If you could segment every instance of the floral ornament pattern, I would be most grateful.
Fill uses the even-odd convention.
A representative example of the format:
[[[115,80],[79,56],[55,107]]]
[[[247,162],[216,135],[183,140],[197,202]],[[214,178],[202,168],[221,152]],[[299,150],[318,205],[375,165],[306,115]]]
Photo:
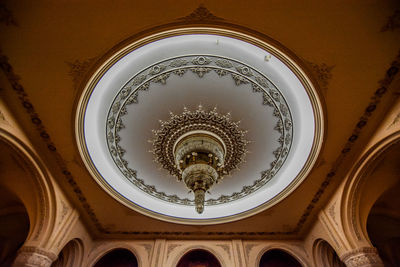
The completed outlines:
[[[172,176],[179,177],[180,175],[179,169],[176,167],[174,153],[174,146],[179,138],[189,132],[203,130],[214,134],[221,138],[225,145],[224,170],[228,173],[238,168],[238,165],[242,162],[244,157],[247,152],[246,145],[251,143],[244,138],[247,131],[239,129],[239,122],[231,121],[229,113],[224,115],[217,113],[217,107],[209,111],[204,110],[200,104],[197,110],[191,111],[185,108],[182,114],[177,115],[170,112],[170,119],[166,121],[160,121],[161,127],[157,130],[152,130],[155,138],[152,140],[153,146],[152,152],[156,161],[165,169],[169,171]]]
[[[175,194],[171,195],[158,191],[154,185],[149,185],[141,178],[124,157],[126,151],[120,144],[121,139],[119,132],[125,128],[123,117],[127,114],[127,105],[139,104],[139,92],[150,90],[152,84],[157,84],[165,85],[172,74],[182,78],[188,71],[196,74],[199,78],[203,78],[213,71],[220,77],[230,76],[237,87],[246,84],[251,85],[252,91],[262,96],[262,104],[273,108],[273,116],[277,118],[277,122],[274,128],[279,134],[278,140],[279,145],[273,152],[274,159],[267,168],[260,173],[260,177],[251,184],[244,186],[241,190],[230,195],[222,195],[217,198],[210,198],[205,201],[206,206],[226,203],[240,199],[256,191],[270,181],[276,174],[284,163],[290,150],[293,137],[293,122],[290,110],[284,97],[280,91],[266,75],[251,67],[234,59],[212,55],[185,55],[164,60],[148,67],[133,76],[120,90],[114,99],[109,110],[106,123],[106,138],[109,151],[114,162],[126,179],[139,189],[159,199],[177,204],[188,205],[194,205],[193,199],[179,197]]]

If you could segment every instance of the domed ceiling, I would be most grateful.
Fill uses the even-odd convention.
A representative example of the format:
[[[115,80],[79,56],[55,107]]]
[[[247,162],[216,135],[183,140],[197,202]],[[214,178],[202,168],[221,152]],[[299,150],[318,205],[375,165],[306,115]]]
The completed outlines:
[[[212,224],[236,220],[252,215],[276,204],[296,188],[306,176],[314,163],[320,149],[323,137],[322,109],[314,87],[296,62],[278,48],[266,42],[244,34],[220,29],[202,28],[187,28],[158,33],[136,41],[119,50],[105,62],[92,76],[81,97],[76,118],[76,133],[81,156],[92,175],[102,188],[123,204],[146,215],[168,221],[190,224]],[[188,142],[210,156],[210,162],[203,161],[203,165],[216,173],[210,187],[204,187],[204,211],[196,212],[195,190],[182,180],[182,159],[200,156],[188,149]],[[193,135],[192,141],[182,141]]]

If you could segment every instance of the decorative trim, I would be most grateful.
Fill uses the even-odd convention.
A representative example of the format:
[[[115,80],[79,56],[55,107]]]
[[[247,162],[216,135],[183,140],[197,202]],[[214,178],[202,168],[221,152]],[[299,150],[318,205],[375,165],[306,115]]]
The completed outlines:
[[[375,247],[364,247],[362,248],[356,249],[344,254],[341,258],[344,263],[349,267],[373,266],[384,266],[382,261]]]
[[[145,251],[146,250],[148,257],[149,261],[151,258],[151,253],[152,245],[150,244],[140,244],[143,248],[144,246]]]
[[[136,74],[124,85],[115,97],[109,109],[106,124],[106,139],[110,155],[116,165],[128,181],[143,191],[159,199],[177,204],[188,205],[194,205],[194,201],[187,198],[183,199],[177,196],[158,191],[154,185],[146,185],[145,179],[137,177],[137,171],[131,167],[129,162],[124,156],[126,149],[120,145],[121,137],[119,133],[125,128],[124,116],[128,113],[126,106],[139,103],[139,93],[149,91],[154,83],[165,85],[171,75],[181,77],[190,71],[202,78],[211,71],[215,71],[219,77],[229,75],[237,86],[250,83],[252,92],[260,94],[262,104],[273,108],[272,115],[278,119],[274,128],[280,135],[278,139],[279,146],[273,152],[275,159],[271,161],[268,169],[261,171],[260,178],[254,181],[252,185],[245,185],[240,192],[235,192],[230,195],[223,195],[216,199],[206,199],[205,205],[215,205],[237,200],[254,192],[263,186],[273,178],[284,163],[289,153],[293,138],[292,115],[284,97],[280,91],[265,74],[258,71],[250,66],[236,60],[224,57],[212,55],[192,55],[175,57],[155,63]],[[154,151],[162,151],[156,155],[163,167],[170,171],[174,175],[179,175],[174,167],[174,161],[171,157],[173,142],[183,133],[182,130],[188,127],[192,130],[206,130],[214,132],[224,140],[229,148],[228,144],[239,145],[240,152],[241,142],[234,141],[238,138],[231,138],[237,135],[233,128],[229,126],[223,127],[216,123],[207,128],[203,125],[208,121],[195,122],[197,113],[185,112],[187,118],[183,122],[178,115],[171,115],[172,125],[177,120],[180,128],[177,133],[167,127],[168,133],[163,134],[164,128],[154,133],[159,134],[160,140],[156,138],[153,142]],[[242,154],[233,153],[228,148],[227,153],[226,167],[228,172],[236,167],[241,160]],[[166,135],[169,139],[168,151],[161,149],[167,141],[163,139]],[[215,114],[210,111],[211,116]],[[168,121],[163,123],[167,125]]]
[[[198,8],[196,8],[193,12],[186,16],[178,19],[178,20],[182,20],[184,21],[193,23],[194,22],[214,21],[225,20],[222,18],[218,17],[214,15],[202,4],[200,4]]]
[[[242,260],[240,248],[239,244],[237,243],[236,245],[238,257],[239,265],[239,267],[240,267],[244,266],[242,264]]]
[[[59,222],[60,225],[63,221],[63,220],[67,214],[69,210],[69,208],[67,204],[62,200],[60,201],[61,203],[62,208],[60,212],[61,214]]]
[[[356,173],[351,176],[357,177],[354,181],[348,182],[349,185],[345,188],[353,188],[349,192],[348,201],[350,204],[350,208],[348,208],[348,203],[344,209],[347,210],[348,215],[347,215],[350,219],[350,233],[354,233],[358,241],[362,239],[362,234],[365,234],[360,224],[359,213],[358,207],[360,202],[362,189],[366,182],[366,179],[363,178],[380,163],[381,155],[386,151],[400,142],[400,132],[394,132],[381,140],[372,147],[367,153],[363,155],[362,159],[358,161],[357,166],[355,169]],[[363,165],[368,166],[367,168],[362,168]]]
[[[300,218],[294,230],[286,232],[203,232],[199,233],[187,232],[157,232],[135,231],[106,231],[99,221],[93,210],[77,184],[74,178],[67,168],[65,161],[58,152],[53,153],[56,149],[40,119],[29,99],[23,87],[20,83],[20,79],[14,72],[12,66],[8,63],[8,58],[0,52],[0,67],[5,74],[14,91],[20,99],[21,104],[32,119],[32,123],[36,126],[40,124],[37,130],[43,141],[52,153],[57,154],[56,161],[76,195],[82,206],[96,228],[100,233],[107,234],[139,235],[146,236],[152,235],[163,236],[210,236],[212,235],[229,238],[235,236],[248,237],[261,236],[259,237],[296,235],[305,223],[314,207],[321,197],[329,184],[339,166],[343,162],[342,155],[348,153],[348,141],[344,146],[342,153],[335,162],[334,167],[330,170],[309,204]],[[376,97],[379,101],[386,93],[388,88],[399,70],[399,66],[400,54],[399,54],[386,72],[382,87],[378,88],[374,95],[370,98],[372,102]],[[248,28],[228,23],[218,24],[222,26],[227,26],[251,33],[256,36],[260,36],[281,47],[281,45],[270,39],[261,33],[255,31]],[[156,27],[136,34],[130,39],[125,42],[131,41],[133,39],[163,28],[164,27],[176,27],[184,24],[180,23],[170,23],[163,26]],[[360,119],[356,125],[358,131],[352,130],[359,134],[367,123],[364,112],[364,116]],[[356,142],[358,135],[355,136],[351,135],[349,139],[352,143]],[[371,116],[375,109],[369,108],[367,119]],[[375,104],[376,108],[380,101]]]
[[[396,115],[392,122],[387,128],[388,129],[396,125],[400,122],[400,112],[397,114]]]
[[[220,247],[228,254],[228,258],[231,259],[231,255],[230,246],[226,244],[217,244],[216,246]]]
[[[336,213],[335,211],[336,203],[336,199],[333,204],[328,208],[328,212],[330,216],[336,225],[338,225],[338,224],[335,217]]]
[[[65,62],[69,68],[68,75],[72,77],[72,80],[74,84],[74,88],[78,88],[84,77],[87,72],[97,59],[97,57],[93,57],[93,58],[86,59],[81,61],[82,60],[76,60],[72,62],[67,61]]]
[[[0,122],[4,123],[5,124],[9,125],[9,124],[4,115],[2,111],[0,109]]]
[[[46,197],[44,181],[39,177],[38,170],[26,161],[26,159],[33,161],[36,161],[36,158],[30,158],[31,155],[26,154],[30,154],[24,143],[14,136],[8,132],[0,128],[0,136],[10,148],[16,152],[16,154],[11,154],[11,156],[14,161],[19,167],[28,172],[34,177],[33,181],[38,191],[38,205],[39,215],[37,219],[37,224],[31,226],[33,229],[34,237],[31,239],[35,241],[38,240],[40,234],[45,224],[45,220],[49,215],[49,205],[46,205]]]
[[[260,244],[247,244],[245,247],[245,255],[248,260],[249,260],[250,251],[255,247],[259,245]]]
[[[324,63],[320,64],[316,64],[309,61],[305,61],[311,68],[311,69],[315,76],[321,88],[325,91],[327,91],[329,83],[332,77],[332,71],[336,65],[332,65],[328,66],[328,65]]]
[[[23,247],[19,249],[19,253],[34,253],[39,254],[48,258],[52,261],[56,260],[57,259],[57,255],[51,252],[46,251],[40,248],[31,246],[23,246]]]
[[[400,28],[400,10],[398,9],[394,11],[393,15],[389,16],[387,21],[385,25],[381,28],[381,32],[391,31],[395,31],[396,29]]]
[[[249,142],[243,138],[247,131],[239,130],[239,123],[230,120],[230,114],[222,115],[217,113],[217,108],[206,112],[200,104],[197,110],[191,111],[185,108],[182,114],[176,115],[171,112],[171,116],[169,120],[165,121],[160,121],[161,127],[159,130],[153,130],[154,137],[153,142],[153,153],[157,162],[161,164],[163,168],[167,170],[176,177],[180,177],[180,173],[176,166],[174,154],[174,144],[181,136],[189,132],[203,130],[213,133],[220,137],[226,147],[223,152],[221,144],[221,152],[226,154],[224,162],[225,169],[228,173],[237,168],[246,153],[245,147]],[[225,155],[218,154],[222,159]]]
[[[292,58],[283,54],[284,48],[279,49],[264,41],[267,37],[262,39],[237,31],[232,30],[233,24],[230,29],[209,27],[204,26],[198,27],[187,27],[177,28],[159,32],[144,36],[140,39],[133,40],[129,43],[125,42],[120,44],[119,49],[115,48],[113,54],[109,53],[110,57],[104,61],[100,68],[95,71],[84,88],[80,99],[77,100],[77,107],[75,119],[75,131],[78,149],[89,172],[95,177],[98,184],[114,198],[128,207],[154,218],[175,223],[203,225],[228,222],[253,215],[270,207],[281,200],[300,185],[310,171],[317,158],[323,142],[325,128],[323,110],[322,104],[315,86],[311,81],[306,74]],[[127,54],[136,49],[150,42],[173,36],[182,35],[186,34],[215,34],[238,39],[258,46],[276,57],[289,67],[303,85],[310,99],[314,114],[315,122],[313,145],[304,165],[298,174],[290,184],[282,191],[271,199],[256,207],[250,210],[233,215],[220,218],[202,220],[174,217],[152,211],[136,204],[119,193],[103,179],[91,160],[87,150],[84,135],[84,126],[83,124],[86,104],[89,99],[93,89],[106,70]],[[291,55],[291,51],[287,53]],[[292,56],[297,59],[293,54]]]
[[[158,266],[158,262],[160,257],[160,251],[162,244],[163,243],[159,242],[157,247],[157,251],[155,255],[154,254],[152,255],[156,257],[155,261],[155,265],[153,266]]]
[[[72,188],[78,199],[81,202],[82,206],[96,227],[98,231],[103,232],[104,229],[87,200],[68,168],[65,160],[58,152],[56,147],[41,120],[33,105],[30,101],[28,96],[20,82],[20,77],[14,73],[13,68],[8,61],[8,58],[0,52],[0,67],[8,80],[13,90],[16,94],[26,112],[30,118],[41,138],[50,152],[51,152],[59,167],[61,172],[69,184]]]
[[[167,260],[169,255],[175,248],[182,246],[182,244],[171,244],[168,246],[167,253]]]
[[[294,233],[298,233],[304,224],[319,200],[332,180],[341,165],[353,147],[362,131],[367,124],[370,118],[374,112],[384,96],[399,70],[400,66],[400,51],[399,53],[389,68],[386,72],[383,80],[379,81],[379,87],[370,99],[370,101],[365,110],[363,114],[358,121],[353,129],[352,133],[343,147],[341,153],[334,162],[331,168],[327,174],[324,180],[303,213],[292,232]]]

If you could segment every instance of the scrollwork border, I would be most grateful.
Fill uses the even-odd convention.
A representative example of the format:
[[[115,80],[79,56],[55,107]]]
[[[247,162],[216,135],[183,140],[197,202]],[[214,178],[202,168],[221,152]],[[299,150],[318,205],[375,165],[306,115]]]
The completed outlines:
[[[280,135],[278,141],[279,147],[273,150],[274,158],[269,168],[261,171],[261,178],[254,181],[252,185],[243,186],[240,192],[233,192],[230,196],[222,195],[216,199],[207,199],[205,205],[214,205],[226,203],[240,199],[256,191],[270,181],[276,174],[284,163],[290,151],[293,135],[293,122],[290,109],[284,96],[273,82],[263,73],[246,64],[230,58],[214,55],[183,55],[156,62],[137,73],[125,83],[114,98],[110,106],[106,122],[106,138],[109,152],[115,164],[128,181],[146,193],[159,199],[177,204],[188,205],[194,205],[194,200],[182,199],[175,195],[171,195],[158,191],[154,185],[147,185],[144,179],[137,178],[137,171],[129,167],[129,161],[124,158],[125,149],[119,145],[121,138],[119,132],[125,128],[123,118],[127,113],[127,105],[138,104],[139,92],[145,92],[150,90],[152,84],[157,83],[166,84],[168,78],[173,74],[181,78],[186,72],[190,71],[202,78],[210,72],[215,71],[219,77],[231,76],[235,85],[249,84],[253,93],[261,93],[262,104],[273,107],[273,116],[279,118],[274,128]],[[202,72],[197,73],[198,69]]]

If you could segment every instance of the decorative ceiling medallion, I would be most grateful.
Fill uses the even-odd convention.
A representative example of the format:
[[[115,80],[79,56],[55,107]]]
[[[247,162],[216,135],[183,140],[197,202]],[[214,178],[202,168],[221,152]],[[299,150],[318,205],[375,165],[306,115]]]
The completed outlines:
[[[296,63],[280,49],[256,38],[229,30],[199,27],[178,29],[158,33],[133,42],[117,51],[95,72],[85,88],[78,105],[76,131],[79,150],[88,169],[102,188],[123,204],[139,212],[163,220],[188,224],[209,224],[226,222],[243,218],[268,208],[280,201],[296,188],[306,176],[315,162],[323,140],[323,126],[321,105],[312,83]]]
[[[138,177],[137,172],[130,164],[129,160],[124,157],[127,148],[120,145],[122,139],[119,132],[125,128],[124,117],[128,114],[126,105],[139,104],[139,92],[149,90],[153,84],[166,85],[171,75],[184,79],[184,75],[188,70],[201,78],[205,77],[212,69],[220,79],[224,76],[233,78],[233,86],[250,85],[250,90],[260,96],[260,104],[272,107],[271,115],[277,118],[276,124],[273,129],[279,134],[277,146],[271,152],[274,158],[269,164],[269,168],[260,170],[259,179],[254,180],[251,185],[245,184],[240,191],[233,192],[229,195],[222,195],[217,198],[208,196],[205,202],[205,206],[231,202],[254,192],[272,179],[285,161],[292,143],[292,120],[290,111],[285,99],[276,86],[262,73],[242,63],[232,59],[217,56],[193,55],[176,57],[157,63],[139,72],[124,85],[114,100],[108,113],[107,124],[107,142],[111,157],[122,173],[130,182],[147,193],[162,200],[185,205],[195,205],[194,200],[187,197],[182,198],[174,194],[169,194],[160,190],[154,185],[149,183],[142,177]],[[211,113],[209,118],[201,121],[201,125],[195,122],[202,112],[198,111],[193,113],[187,111],[183,122],[179,116],[172,117],[170,122],[156,134],[162,137],[169,134],[170,146],[165,147],[168,151],[162,150],[162,140],[156,140],[154,150],[164,152],[163,157],[157,157],[156,160],[173,175],[178,175],[174,167],[174,161],[171,155],[173,142],[186,131],[197,130],[205,130],[213,132],[224,140],[228,146],[226,168],[229,173],[240,161],[244,143],[232,143],[240,135],[234,124],[230,124],[228,119],[219,118]],[[187,127],[170,129],[181,124]]]

